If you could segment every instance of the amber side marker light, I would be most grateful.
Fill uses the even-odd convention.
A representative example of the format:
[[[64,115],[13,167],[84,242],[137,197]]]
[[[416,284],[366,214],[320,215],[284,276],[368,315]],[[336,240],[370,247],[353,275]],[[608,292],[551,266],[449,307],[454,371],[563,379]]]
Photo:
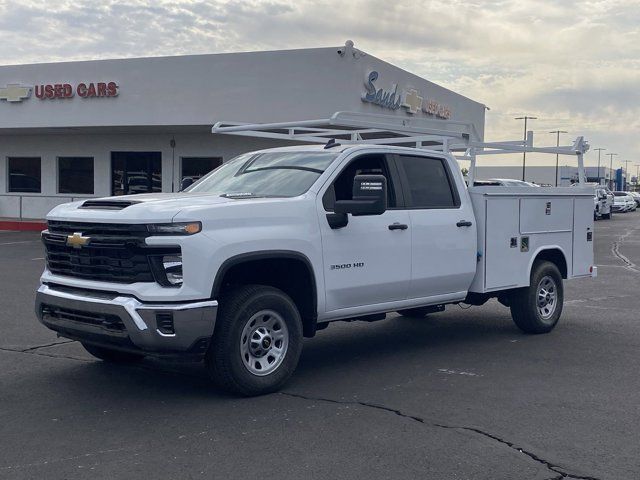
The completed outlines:
[[[150,233],[161,235],[192,235],[198,233],[202,230],[201,222],[187,222],[185,223],[157,224],[151,224],[147,225],[147,228]]]

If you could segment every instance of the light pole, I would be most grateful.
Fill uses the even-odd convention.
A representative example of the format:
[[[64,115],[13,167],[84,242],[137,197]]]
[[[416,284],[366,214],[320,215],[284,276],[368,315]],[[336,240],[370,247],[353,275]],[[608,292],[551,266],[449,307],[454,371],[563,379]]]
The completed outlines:
[[[559,155],[557,152],[556,156],[556,160],[555,181],[555,185],[557,188],[558,184],[558,169]],[[555,131],[548,132],[553,134],[553,133],[557,134],[557,147],[559,147],[559,137],[561,133],[568,133],[567,131],[557,130]]]
[[[613,189],[613,182],[611,177],[612,173],[612,162],[613,156],[617,156],[619,154],[615,153],[608,153],[607,155],[611,156],[610,157],[610,168],[609,187],[612,191]]]
[[[627,178],[628,176],[628,164],[630,161],[628,160],[623,161],[625,162],[625,183],[628,189],[628,184],[629,182]]]
[[[526,116],[521,117],[517,117],[514,119],[519,120],[524,120],[524,134],[523,138],[524,142],[524,146],[526,147],[527,132],[527,122],[529,119],[534,120],[532,119],[537,119],[537,117],[529,116],[524,115]],[[523,151],[523,160],[522,177],[522,181],[525,181],[526,156],[526,151],[527,150]]]
[[[635,164],[635,165],[637,168],[636,175],[635,190],[638,191],[638,187],[640,171],[640,164]]]
[[[601,151],[607,150],[604,148],[597,148],[593,150],[596,151],[598,151],[598,171],[597,169],[598,184],[600,185],[601,180],[600,173],[600,167],[601,155]]]

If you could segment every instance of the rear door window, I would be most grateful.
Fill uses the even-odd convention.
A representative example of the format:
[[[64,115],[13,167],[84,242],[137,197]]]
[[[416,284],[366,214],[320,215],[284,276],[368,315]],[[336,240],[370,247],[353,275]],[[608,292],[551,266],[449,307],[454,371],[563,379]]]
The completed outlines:
[[[439,158],[405,155],[397,155],[396,158],[404,189],[405,202],[408,208],[426,209],[441,208],[457,208],[460,204],[459,197],[453,183],[450,173],[444,160]]]

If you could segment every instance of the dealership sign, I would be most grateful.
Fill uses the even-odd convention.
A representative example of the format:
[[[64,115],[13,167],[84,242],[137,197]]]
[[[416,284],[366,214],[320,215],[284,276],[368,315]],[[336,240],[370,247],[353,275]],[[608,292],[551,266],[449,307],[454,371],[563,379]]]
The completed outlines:
[[[423,97],[417,89],[408,89],[401,92],[398,91],[398,84],[392,84],[391,88],[387,90],[377,87],[374,83],[378,80],[379,74],[377,71],[371,71],[365,78],[365,91],[362,95],[362,101],[374,104],[386,109],[397,110],[403,107],[410,114],[422,113],[444,119],[449,119],[451,116],[451,111],[449,107],[434,100]]]
[[[118,96],[119,92],[119,85],[115,82],[83,82],[73,85],[68,83],[40,84],[34,87],[17,84],[9,84],[3,88],[0,87],[0,100],[5,100],[11,103],[17,103],[30,98],[33,90],[37,99],[42,100],[71,99],[77,96],[81,98],[112,98]]]

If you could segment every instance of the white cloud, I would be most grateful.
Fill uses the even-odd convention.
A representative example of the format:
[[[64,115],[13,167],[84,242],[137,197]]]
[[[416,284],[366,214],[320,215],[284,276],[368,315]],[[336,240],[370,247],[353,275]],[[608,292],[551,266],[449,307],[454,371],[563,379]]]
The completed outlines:
[[[338,45],[348,38],[355,40],[357,47],[492,107],[486,118],[488,138],[520,137],[522,125],[512,118],[524,112],[540,117],[530,126],[541,133],[558,128],[587,135],[594,146],[602,146],[620,153],[619,160],[634,160],[640,146],[637,135],[640,125],[640,5],[637,0],[565,0],[561,2],[544,0],[354,0],[347,2],[336,0],[154,1],[150,0],[108,1],[0,1],[0,64],[103,58],[223,52]],[[544,133],[539,137],[551,144],[553,137]]]

